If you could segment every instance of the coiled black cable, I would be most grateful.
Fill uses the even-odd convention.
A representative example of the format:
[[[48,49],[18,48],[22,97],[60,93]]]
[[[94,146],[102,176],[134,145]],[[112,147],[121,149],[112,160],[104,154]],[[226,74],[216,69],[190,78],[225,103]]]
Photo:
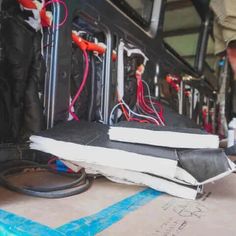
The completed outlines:
[[[74,195],[79,194],[89,189],[92,183],[92,178],[87,177],[84,169],[82,169],[77,173],[70,173],[58,172],[53,169],[47,165],[42,165],[29,161],[22,161],[21,166],[11,166],[6,169],[0,173],[0,182],[2,185],[10,190],[32,196],[46,198],[61,198],[68,197]],[[52,172],[58,175],[62,175],[72,177],[77,177],[77,179],[69,183],[63,185],[50,187],[40,187],[20,186],[14,185],[11,181],[7,180],[7,177],[13,174],[24,172],[30,169],[34,169],[35,171],[40,170],[40,171],[45,170]]]

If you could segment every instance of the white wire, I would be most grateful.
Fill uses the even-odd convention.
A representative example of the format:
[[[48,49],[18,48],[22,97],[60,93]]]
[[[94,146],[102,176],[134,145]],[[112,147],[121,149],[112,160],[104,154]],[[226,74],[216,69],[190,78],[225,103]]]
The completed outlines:
[[[137,111],[145,115],[150,116],[154,118],[156,118],[152,115],[151,115],[145,111],[143,109],[139,104],[136,104]]]
[[[162,126],[165,126],[164,122],[163,122],[154,106],[153,103],[151,96],[150,90],[149,86],[146,81],[142,80],[142,82],[146,85],[148,92],[148,97],[151,105],[155,113],[158,118],[158,119]]]
[[[136,116],[144,118],[153,120],[157,125],[160,125],[160,123],[154,118],[153,117],[139,114],[131,110],[127,104],[125,103],[123,99],[121,99],[122,103],[127,109],[130,113]]]
[[[120,102],[113,107],[110,113],[109,120],[109,125],[113,125],[112,119],[112,115],[117,108],[118,107],[122,104],[126,107],[129,113],[129,115],[132,114],[136,116],[144,118],[153,120],[157,125],[160,125],[160,123],[154,118],[153,117],[140,114],[137,113],[131,110],[129,106],[125,103],[123,99],[121,99],[121,102]]]
[[[109,125],[113,125],[112,118],[113,113],[114,113],[118,106],[119,107],[122,103],[119,102],[119,103],[115,105],[112,109],[110,113],[109,120]]]

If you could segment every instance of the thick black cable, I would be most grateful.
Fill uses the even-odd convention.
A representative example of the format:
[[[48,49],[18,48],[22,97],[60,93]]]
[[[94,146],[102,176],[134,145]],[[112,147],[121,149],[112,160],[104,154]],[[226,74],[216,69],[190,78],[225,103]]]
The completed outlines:
[[[3,186],[11,190],[16,192],[21,193],[32,196],[40,197],[45,198],[60,198],[67,197],[84,192],[90,187],[92,182],[92,178],[87,178],[83,168],[78,174],[74,174],[59,172],[57,172],[47,165],[41,165],[37,163],[24,161],[22,162],[23,166],[13,166],[9,167],[5,170],[0,173],[0,181]],[[29,169],[46,170],[56,174],[61,175],[72,177],[78,177],[77,179],[69,183],[62,185],[54,187],[34,187],[24,186],[18,187],[20,186],[15,185],[10,181],[8,181],[6,177]]]
[[[39,168],[47,170],[56,174],[59,175],[67,176],[72,177],[78,177],[78,178],[70,183],[55,187],[31,187],[25,186],[25,189],[42,192],[48,192],[53,191],[64,190],[70,188],[79,184],[86,179],[86,174],[84,170],[85,169],[81,169],[81,174],[73,174],[61,172],[57,172],[49,167],[44,165],[40,165],[36,166],[26,166],[12,168],[2,173],[6,176],[8,176],[10,173],[8,172],[12,172],[12,173],[17,172],[21,170],[35,168]]]

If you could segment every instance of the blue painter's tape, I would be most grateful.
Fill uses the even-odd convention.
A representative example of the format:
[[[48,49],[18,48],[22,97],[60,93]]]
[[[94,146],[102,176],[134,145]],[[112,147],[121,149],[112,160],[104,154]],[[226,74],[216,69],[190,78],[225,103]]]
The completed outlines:
[[[60,227],[56,229],[53,229],[49,227],[25,218],[3,210],[0,210],[0,236],[71,236],[75,235],[78,236],[82,236],[95,235],[109,227],[113,224],[121,220],[124,216],[133,211],[146,204],[155,198],[161,195],[162,193],[151,189],[147,189],[140,192],[104,209],[96,214],[73,221]]]
[[[12,213],[2,210],[0,210],[0,235],[3,236],[55,236],[64,236],[65,234],[56,230],[52,229],[49,227],[38,223],[20,216],[18,216]]]
[[[66,224],[56,229],[66,235],[73,236],[79,236],[77,235],[86,236],[90,236],[95,235],[109,227],[113,224],[121,220],[124,216],[133,211],[146,204],[157,197],[163,193],[150,189],[146,189],[140,192],[121,201],[93,215],[86,217],[80,219]]]

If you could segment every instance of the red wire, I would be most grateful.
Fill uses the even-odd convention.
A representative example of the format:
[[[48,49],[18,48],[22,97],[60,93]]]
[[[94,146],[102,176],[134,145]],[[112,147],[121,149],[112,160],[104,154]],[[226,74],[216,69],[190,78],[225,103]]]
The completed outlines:
[[[146,103],[144,99],[144,90],[142,80],[140,77],[139,81],[140,79],[139,83],[140,89],[140,100],[141,106],[147,113],[151,113],[151,114],[155,113],[154,110],[149,107]]]
[[[161,119],[163,123],[165,123],[164,114],[163,116],[164,110],[161,104],[153,99],[151,99],[152,103],[154,103],[154,105],[156,105],[159,111],[157,112]],[[146,99],[147,103],[150,103],[150,100],[148,99]]]
[[[155,113],[155,111],[147,105],[144,99],[143,93],[143,89],[142,91],[141,98],[141,105],[144,110],[148,113],[153,114]]]
[[[130,118],[122,102],[120,102],[121,108],[124,115],[127,121],[130,121]]]
[[[152,103],[154,103],[158,108],[159,112],[157,112],[163,114],[163,108],[161,104],[155,100],[153,99],[151,99]],[[150,100],[148,99],[144,99],[148,102],[146,103],[150,103]]]
[[[126,110],[124,104],[123,106],[122,102],[120,102],[121,108],[124,115],[127,121],[137,121],[143,123],[151,123],[147,120],[142,120],[137,118],[131,117],[129,115]]]
[[[82,82],[78,90],[69,107],[69,112],[73,118],[74,119],[78,121],[79,121],[79,119],[77,115],[72,111],[73,106],[74,108],[75,103],[79,97],[86,83],[88,75],[89,69],[89,63],[88,54],[86,50],[82,50],[83,52],[84,57],[85,61],[85,67],[84,71],[83,78]]]
[[[147,120],[143,119],[135,118],[131,118],[131,120],[136,121],[142,123],[154,123],[154,122],[150,120],[150,121],[146,119]],[[155,122],[155,124],[156,124],[156,123]]]
[[[162,105],[155,101],[149,101],[145,100],[144,95],[144,89],[141,74],[137,73],[136,74],[137,83],[136,94],[137,104],[142,110],[150,115],[156,114],[158,119],[161,120],[164,124],[163,111]],[[160,124],[156,119],[156,122],[155,122],[151,119],[152,117],[144,119],[140,119],[135,117],[131,117],[127,112],[127,111],[121,101],[120,102],[121,108],[124,115],[127,121],[136,121],[142,123],[154,123],[158,125],[160,125]],[[155,111],[155,109],[150,107],[147,103],[147,102],[149,103],[153,102],[158,108],[159,112]]]
[[[142,81],[141,76],[136,74],[137,82],[137,101],[141,108],[146,112],[150,114],[155,114],[155,111],[146,104],[144,97],[144,90]]]
[[[137,86],[137,103],[143,111],[151,115],[156,114],[156,111],[152,108],[150,106],[151,101],[145,99],[144,94],[144,89],[141,75],[137,73],[136,72]],[[157,112],[159,116],[159,117],[156,118],[160,119],[164,124],[163,110],[162,106],[157,102],[155,100],[154,103],[158,108],[159,112]],[[153,123],[152,120],[148,120],[147,122]],[[152,101],[153,103],[153,100]]]

